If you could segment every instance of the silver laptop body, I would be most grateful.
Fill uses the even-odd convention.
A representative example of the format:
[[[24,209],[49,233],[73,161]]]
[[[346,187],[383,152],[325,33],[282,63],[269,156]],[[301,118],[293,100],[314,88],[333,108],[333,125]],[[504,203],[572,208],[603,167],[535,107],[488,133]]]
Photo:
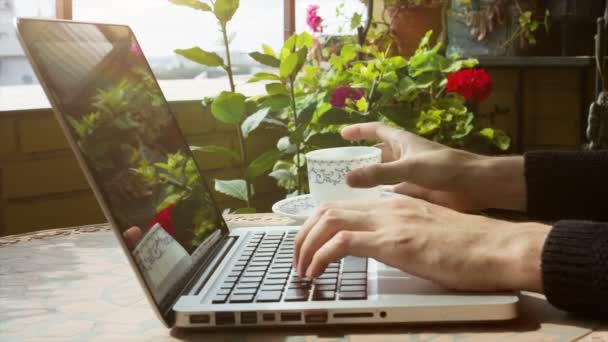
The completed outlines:
[[[198,165],[205,162],[192,153],[130,28],[126,26],[24,18],[17,20],[19,38],[53,107],[59,123],[95,195],[153,308],[167,327],[224,328],[266,326],[309,325],[376,324],[426,322],[460,322],[509,320],[516,316],[517,295],[512,293],[478,294],[451,292],[373,260],[350,257],[330,265],[322,277],[313,281],[296,277],[291,266],[294,237],[299,227],[272,227],[229,230],[200,173]]]

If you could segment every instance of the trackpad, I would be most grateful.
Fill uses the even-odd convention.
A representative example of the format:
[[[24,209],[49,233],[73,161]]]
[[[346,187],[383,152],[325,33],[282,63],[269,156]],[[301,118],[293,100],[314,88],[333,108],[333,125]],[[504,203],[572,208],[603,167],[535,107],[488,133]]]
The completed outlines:
[[[400,270],[374,260],[376,273],[377,278],[373,279],[374,286],[371,288],[375,288],[378,295],[387,294],[445,294],[447,290],[429,281],[407,274]],[[371,264],[369,268],[373,269],[374,268]]]

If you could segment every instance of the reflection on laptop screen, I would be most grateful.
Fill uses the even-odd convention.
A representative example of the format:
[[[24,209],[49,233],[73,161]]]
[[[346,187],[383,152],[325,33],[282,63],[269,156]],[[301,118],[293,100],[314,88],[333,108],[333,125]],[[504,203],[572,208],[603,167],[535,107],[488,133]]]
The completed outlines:
[[[21,35],[49,95],[69,127],[70,133],[78,147],[113,219],[160,308],[166,308],[181,283],[194,272],[193,252],[213,234],[218,234],[225,225],[192,157],[187,144],[174,119],[138,44],[127,27],[121,26],[35,21],[24,21],[20,26]]]

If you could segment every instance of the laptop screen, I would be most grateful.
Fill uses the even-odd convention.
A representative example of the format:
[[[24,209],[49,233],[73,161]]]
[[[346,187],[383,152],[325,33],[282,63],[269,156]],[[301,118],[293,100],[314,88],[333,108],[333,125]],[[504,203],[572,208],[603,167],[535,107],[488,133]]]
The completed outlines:
[[[118,230],[161,312],[166,313],[186,280],[190,278],[202,254],[200,250],[213,239],[228,231],[209,190],[201,177],[197,164],[131,30],[127,26],[104,25],[34,20],[19,20],[19,30],[22,41],[37,72],[76,149],[83,159],[92,184],[101,196],[100,201],[110,219]]]

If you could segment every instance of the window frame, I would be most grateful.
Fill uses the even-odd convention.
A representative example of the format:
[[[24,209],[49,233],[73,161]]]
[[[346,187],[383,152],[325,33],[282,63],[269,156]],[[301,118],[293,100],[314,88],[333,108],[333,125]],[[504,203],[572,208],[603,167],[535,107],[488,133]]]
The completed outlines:
[[[296,17],[295,10],[295,0],[284,0],[284,19],[283,17],[284,25],[284,40],[288,39],[295,31],[295,21]],[[69,20],[73,19],[73,0],[56,0],[56,15],[57,19]]]

